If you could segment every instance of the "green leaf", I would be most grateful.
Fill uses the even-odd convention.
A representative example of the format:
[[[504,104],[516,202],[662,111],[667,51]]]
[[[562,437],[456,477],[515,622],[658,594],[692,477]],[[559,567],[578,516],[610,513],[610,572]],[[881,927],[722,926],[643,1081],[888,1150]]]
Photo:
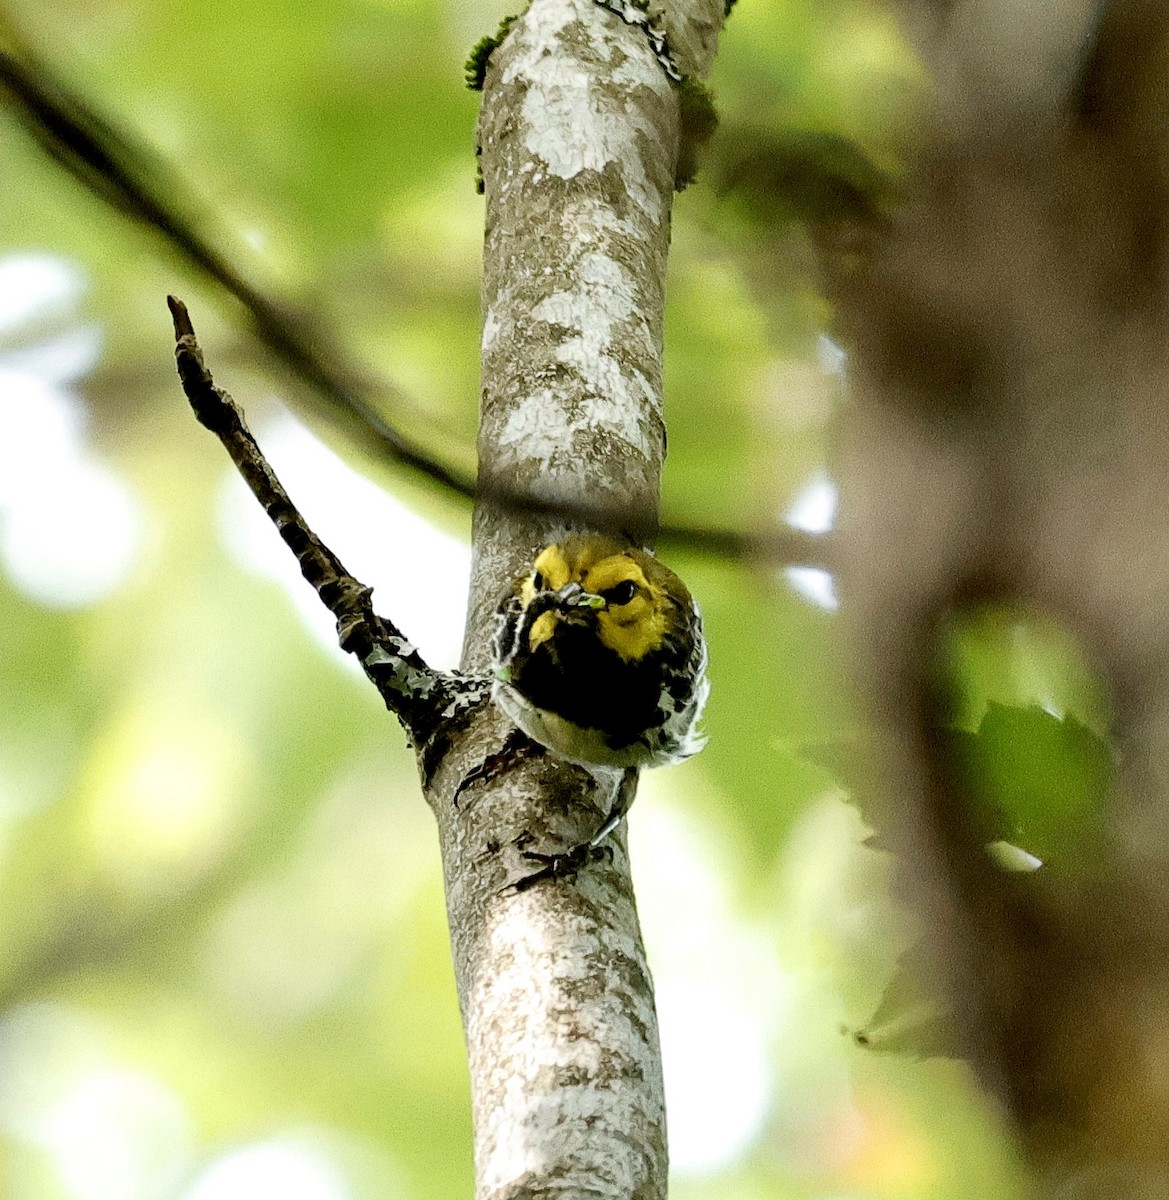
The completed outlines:
[[[917,1058],[940,1057],[959,1057],[953,1013],[950,1007],[937,998],[928,985],[928,958],[920,942],[903,954],[875,1012],[863,1028],[849,1031],[857,1045],[874,1052],[902,1054]]]
[[[801,757],[825,770],[845,793],[848,800],[859,809],[864,820],[875,832],[865,843],[874,848],[893,851],[893,847],[886,845],[882,839],[889,826],[889,813],[886,798],[888,788],[882,773],[879,749],[871,740],[851,739],[801,747]]]
[[[969,795],[981,806],[988,840],[1006,840],[1043,860],[1047,865],[1068,865],[1090,856],[1102,833],[1103,820],[1113,778],[1114,762],[1110,747],[1088,727],[1071,717],[1062,719],[1037,706],[1015,707],[991,702],[976,734],[954,730],[950,742],[955,763]]]

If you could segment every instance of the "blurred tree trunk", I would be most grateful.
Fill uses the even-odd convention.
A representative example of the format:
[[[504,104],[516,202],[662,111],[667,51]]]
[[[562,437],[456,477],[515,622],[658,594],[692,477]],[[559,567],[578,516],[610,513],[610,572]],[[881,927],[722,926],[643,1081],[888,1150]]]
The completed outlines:
[[[486,669],[493,614],[502,594],[542,547],[567,532],[564,521],[533,514],[557,505],[642,531],[655,525],[665,440],[661,401],[661,339],[664,281],[679,138],[679,98],[643,30],[590,0],[535,0],[490,57],[478,136],[487,203],[480,462],[481,490],[532,496],[535,507],[530,516],[483,501],[475,513],[473,573],[463,667]],[[478,1197],[664,1197],[667,1162],[661,1068],[652,989],[632,895],[624,836],[614,837],[612,858],[589,864],[575,881],[547,881],[517,894],[504,886],[533,869],[520,850],[559,851],[590,836],[612,800],[583,770],[549,759],[500,756],[510,727],[491,710],[454,744],[429,791],[439,822],[455,968],[469,1052]],[[666,20],[687,72],[708,70],[723,13],[722,0],[689,0],[672,5]],[[487,762],[490,774],[464,786],[454,807],[456,789]]]
[[[1169,1196],[1169,642],[1169,459],[1166,224],[1169,193],[1169,7],[1158,0],[1062,0],[1042,6],[969,0],[917,6],[910,15],[939,88],[936,124],[905,207],[878,233],[871,267],[835,277],[834,292],[855,358],[855,392],[843,478],[849,558],[843,588],[858,631],[859,673],[889,753],[886,763],[912,895],[931,928],[936,956],[977,1069],[1006,1104],[1045,1195],[1154,1198]],[[1018,877],[998,872],[983,849],[987,837],[937,730],[942,698],[935,657],[945,615],[979,603],[1035,601],[1077,630],[1113,692],[1122,777],[1091,856]]]

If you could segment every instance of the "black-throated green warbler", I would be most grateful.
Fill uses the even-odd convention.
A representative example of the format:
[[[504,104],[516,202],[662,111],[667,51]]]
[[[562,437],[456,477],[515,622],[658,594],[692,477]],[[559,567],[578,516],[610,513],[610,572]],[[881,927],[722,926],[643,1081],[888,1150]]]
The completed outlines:
[[[494,700],[523,732],[565,760],[589,767],[626,769],[679,762],[700,750],[704,740],[696,730],[710,688],[706,676],[707,655],[699,610],[682,580],[650,553],[598,535],[577,535],[545,548],[499,606],[493,646]]]

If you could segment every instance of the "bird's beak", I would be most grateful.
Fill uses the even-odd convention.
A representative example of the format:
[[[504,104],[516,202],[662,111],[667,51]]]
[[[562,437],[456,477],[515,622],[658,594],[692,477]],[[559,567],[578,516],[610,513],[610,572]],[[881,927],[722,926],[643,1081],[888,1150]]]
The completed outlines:
[[[602,596],[586,592],[576,582],[567,585],[557,593],[560,607],[568,609],[577,608],[597,609],[604,608],[606,603]]]
[[[559,622],[578,626],[586,621],[583,610],[603,608],[607,605],[601,596],[583,591],[579,583],[572,582],[554,592],[548,591],[540,594],[549,597],[553,607],[544,607],[549,601],[543,601],[540,606],[545,609],[533,621],[528,638],[529,648],[533,651],[540,645],[552,638]]]

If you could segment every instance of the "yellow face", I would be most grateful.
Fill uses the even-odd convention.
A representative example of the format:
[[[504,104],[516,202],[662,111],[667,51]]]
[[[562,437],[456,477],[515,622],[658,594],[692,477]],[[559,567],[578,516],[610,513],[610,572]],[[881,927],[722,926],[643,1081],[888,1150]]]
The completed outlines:
[[[575,537],[544,549],[534,563],[532,574],[521,583],[521,597],[527,604],[538,591],[559,589],[574,582],[605,603],[594,607],[600,641],[627,661],[638,661],[659,644],[668,629],[675,604],[663,586],[664,579],[675,577],[646,553],[625,547],[611,539],[596,537]],[[531,628],[530,645],[532,649],[551,638],[561,617],[554,611],[539,616]],[[688,597],[679,582],[678,588]]]

